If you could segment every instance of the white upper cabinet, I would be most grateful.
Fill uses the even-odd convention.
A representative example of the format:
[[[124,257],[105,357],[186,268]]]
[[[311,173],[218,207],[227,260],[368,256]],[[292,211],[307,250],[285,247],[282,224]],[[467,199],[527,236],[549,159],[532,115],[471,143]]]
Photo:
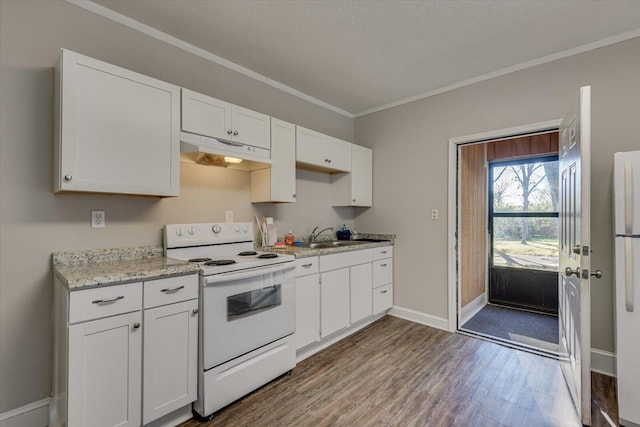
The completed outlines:
[[[271,117],[271,166],[264,169],[251,171],[251,202],[295,202],[296,198],[296,126],[292,124]]]
[[[332,172],[347,172],[351,171],[351,143],[337,139],[303,127],[297,126],[296,139],[296,159],[301,165],[316,169]]]
[[[188,132],[205,136],[227,140],[270,150],[271,140],[270,135],[271,131],[270,116],[241,107],[183,88],[182,93],[182,130]]]
[[[351,173],[345,174],[334,174],[332,177],[332,206],[351,206],[368,207],[372,206],[372,181],[373,177],[372,164],[372,149],[365,147],[351,144]]]
[[[56,65],[55,111],[54,188],[54,192],[69,191],[132,194],[159,196],[179,196],[179,174],[180,88],[176,86],[67,50],[63,49]]]

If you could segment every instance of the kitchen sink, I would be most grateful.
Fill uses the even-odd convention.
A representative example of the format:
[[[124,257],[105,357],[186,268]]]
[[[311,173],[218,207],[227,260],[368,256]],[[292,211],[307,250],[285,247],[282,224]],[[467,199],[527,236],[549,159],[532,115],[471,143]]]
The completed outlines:
[[[360,244],[365,242],[350,241],[348,240],[336,240],[332,241],[311,242],[303,244],[299,246],[313,249],[324,249],[338,247],[356,245]]]

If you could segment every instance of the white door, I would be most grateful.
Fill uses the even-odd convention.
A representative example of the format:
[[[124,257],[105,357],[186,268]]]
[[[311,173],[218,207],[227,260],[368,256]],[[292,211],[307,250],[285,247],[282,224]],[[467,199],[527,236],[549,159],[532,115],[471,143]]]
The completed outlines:
[[[350,267],[350,320],[351,324],[355,323],[372,315],[372,297],[373,293],[372,280],[372,264],[371,262]]]
[[[231,104],[199,93],[182,88],[182,113],[181,130],[214,138],[232,139],[232,123]]]
[[[349,267],[327,272],[321,274],[321,335],[323,338],[331,334],[349,326],[350,314],[350,294],[349,290],[350,270]]]
[[[584,425],[590,425],[590,404],[591,392],[590,369],[590,256],[591,249],[590,236],[590,185],[591,87],[581,87],[578,105],[563,121],[560,128],[559,168],[560,190],[559,216],[560,220],[559,320],[560,358],[562,372],[571,394],[575,406]]]
[[[351,199],[350,204],[356,206],[372,206],[372,151],[370,148],[358,146],[354,144],[352,147],[352,160],[351,183]]]
[[[306,276],[296,278],[296,330],[295,334],[296,340],[296,350],[315,342],[319,341],[320,337],[320,295],[319,274],[313,274]]]
[[[68,427],[94,426],[98,427],[117,426],[124,427],[141,425],[141,368],[142,344],[141,311],[76,324],[69,327],[69,342]]]
[[[144,315],[145,332],[144,343],[143,384],[144,388],[143,405],[143,423],[147,424],[156,419],[188,404],[196,400],[197,396],[198,299],[186,301],[145,310]]]
[[[270,116],[241,107],[233,105],[231,110],[232,114],[233,141],[250,145],[266,149],[270,149],[271,141],[271,125]]]

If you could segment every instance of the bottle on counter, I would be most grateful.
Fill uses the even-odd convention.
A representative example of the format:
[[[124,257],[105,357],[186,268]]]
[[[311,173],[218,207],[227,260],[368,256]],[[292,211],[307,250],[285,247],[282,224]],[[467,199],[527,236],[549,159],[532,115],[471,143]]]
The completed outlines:
[[[291,247],[295,246],[294,245],[295,239],[293,234],[291,230],[285,235],[284,241],[286,246]]]

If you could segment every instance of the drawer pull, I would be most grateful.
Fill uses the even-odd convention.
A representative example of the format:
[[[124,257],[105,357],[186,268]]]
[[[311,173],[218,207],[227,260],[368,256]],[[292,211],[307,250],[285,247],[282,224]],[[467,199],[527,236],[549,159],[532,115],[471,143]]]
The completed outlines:
[[[387,265],[387,263],[382,264],[379,266],[383,267],[386,267]]]
[[[309,264],[305,264],[301,266],[304,268],[309,268],[314,264],[310,263]]]
[[[386,288],[384,291],[380,291],[381,294],[386,294],[387,292]]]
[[[171,292],[175,292],[179,290],[184,288],[184,284],[183,286],[179,286],[172,288],[166,288],[161,290],[161,292],[169,293]]]
[[[114,297],[105,299],[101,299],[92,301],[93,304],[101,304],[112,303],[118,300],[124,299],[124,296],[118,296]]]
[[[136,329],[140,328],[141,325],[140,322],[135,322],[133,326]]]
[[[385,254],[388,252],[385,250],[380,252],[381,254]]]
[[[199,310],[200,309],[195,308],[197,309],[193,309],[192,312],[194,315],[197,314],[198,314]]]

